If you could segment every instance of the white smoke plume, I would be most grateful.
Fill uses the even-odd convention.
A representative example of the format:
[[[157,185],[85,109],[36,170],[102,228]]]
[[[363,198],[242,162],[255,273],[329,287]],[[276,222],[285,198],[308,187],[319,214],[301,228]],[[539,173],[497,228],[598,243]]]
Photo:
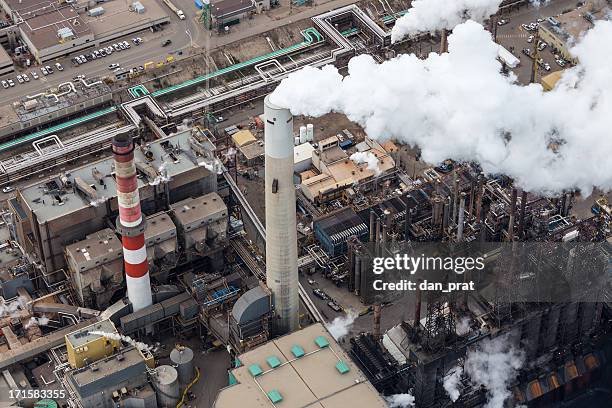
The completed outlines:
[[[93,207],[97,207],[100,205],[105,203],[107,198],[103,196],[103,197],[98,198],[94,200],[90,201],[90,205]]]
[[[523,366],[524,360],[524,352],[515,348],[507,336],[500,336],[490,340],[484,340],[479,343],[479,348],[474,350],[470,350],[467,354],[464,367],[465,373],[469,376],[471,381],[475,386],[484,385],[487,391],[488,400],[484,408],[504,408],[504,402],[512,395],[508,388],[512,381],[515,379],[519,369]]]
[[[384,398],[390,408],[402,408],[413,407],[415,403],[415,397],[410,394],[396,394],[389,396],[385,396]]]
[[[414,55],[404,55],[378,64],[368,55],[357,56],[349,62],[347,76],[343,78],[333,66],[317,69],[309,66],[288,76],[271,95],[272,103],[289,108],[296,115],[320,116],[332,111],[346,114],[349,119],[363,126],[372,139],[392,138],[411,145],[418,145],[426,162],[435,164],[447,159],[478,162],[486,174],[505,174],[513,178],[517,185],[528,191],[551,195],[567,189],[581,189],[584,196],[588,196],[594,186],[606,191],[612,189],[612,138],[608,135],[612,125],[612,45],[612,21],[598,21],[571,51],[581,60],[578,66],[568,69],[552,91],[544,92],[539,84],[523,86],[516,83],[514,76],[507,77],[500,73],[501,63],[497,60],[498,46],[492,41],[490,33],[476,22],[469,21],[456,27],[448,39],[450,51],[441,55],[433,54],[423,61]]]
[[[373,153],[368,151],[369,152],[358,152],[354,153],[350,156],[350,160],[351,160],[357,164],[367,163],[367,169],[373,171],[377,177],[381,174],[381,170],[379,166],[379,161],[377,157]]]
[[[39,326],[46,326],[49,322],[50,319],[45,316],[41,316],[43,317],[31,317],[28,321],[24,326],[26,330],[30,328],[30,327],[34,325]]]
[[[142,351],[152,351],[153,347],[146,344],[135,340],[128,336],[123,335],[116,333],[110,333],[102,331],[90,331],[89,334],[99,335],[103,336],[109,339],[123,341],[129,344]]]
[[[443,382],[443,386],[448,395],[452,402],[456,402],[460,395],[459,387],[460,381],[463,371],[462,367],[458,366],[450,370],[444,378]]]
[[[408,36],[412,36],[424,32],[431,32],[443,29],[451,29],[468,19],[481,22],[489,18],[491,15],[496,13],[502,0],[414,0],[411,7],[406,14],[397,20],[392,30],[392,42],[396,42]]]
[[[327,328],[330,333],[334,338],[337,341],[348,334],[352,325],[356,319],[358,315],[355,311],[350,310],[345,316],[336,317],[331,323],[327,324]]]
[[[19,317],[18,312],[21,310],[26,310],[27,304],[27,300],[24,296],[19,296],[11,302],[7,302],[2,299],[0,303],[0,319],[7,316],[12,317]]]
[[[463,316],[457,323],[456,327],[456,331],[458,335],[462,336],[468,334],[471,328],[471,320],[468,316]]]
[[[154,186],[159,184],[162,182],[167,182],[171,179],[168,175],[167,171],[167,167],[169,163],[165,158],[160,165],[158,169],[158,171],[159,175],[154,178],[149,184]]]

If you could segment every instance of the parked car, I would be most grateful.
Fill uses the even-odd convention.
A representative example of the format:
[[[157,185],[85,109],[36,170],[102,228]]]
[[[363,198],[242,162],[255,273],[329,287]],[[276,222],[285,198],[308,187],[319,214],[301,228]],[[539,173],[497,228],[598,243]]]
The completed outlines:
[[[2,84],[2,87],[6,89],[9,88],[9,85],[7,81],[6,80],[2,80],[0,83]]]
[[[173,42],[169,39],[166,39],[166,40],[162,42],[162,47],[164,47],[169,45]]]
[[[2,192],[5,193],[9,193],[15,190],[15,188],[11,186],[6,186],[2,188]]]
[[[36,72],[32,71],[31,74],[34,80],[38,80],[39,78],[38,74]]]
[[[45,76],[47,76],[49,74],[45,67],[41,67],[40,69],[42,74]]]
[[[62,71],[64,70],[63,66],[59,63],[55,63],[55,65],[58,70],[58,71]]]
[[[334,301],[329,301],[327,304],[330,308],[336,312],[341,312],[342,310],[342,308]]]
[[[16,80],[17,78],[17,80],[20,84],[24,83],[24,81],[21,75],[17,75]]]
[[[25,73],[23,74],[22,75],[22,76],[25,82],[29,82],[30,80],[29,76]]]
[[[54,70],[49,66],[48,65],[44,67],[46,68],[46,69],[49,74],[53,74]]]
[[[117,63],[112,63],[114,64],[110,64],[108,67],[109,70],[113,70],[119,67],[120,65]]]
[[[14,81],[12,79],[8,79],[8,83],[10,87],[14,87],[15,85]]]

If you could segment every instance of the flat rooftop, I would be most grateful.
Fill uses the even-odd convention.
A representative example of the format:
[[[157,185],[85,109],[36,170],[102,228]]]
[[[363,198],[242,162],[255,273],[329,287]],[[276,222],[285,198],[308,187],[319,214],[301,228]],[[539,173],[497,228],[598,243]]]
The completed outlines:
[[[114,163],[113,158],[109,157],[73,170],[66,174],[73,185],[77,176],[90,186],[95,186],[97,196],[95,200],[87,197],[73,188],[61,189],[59,178],[55,176],[49,179],[43,180],[19,190],[22,200],[37,216],[39,223],[53,220],[90,206],[104,205],[105,201],[116,197],[116,182],[114,176]],[[135,160],[145,163],[159,174],[162,168],[164,173],[152,179],[140,171],[138,178],[138,188],[159,184],[163,178],[171,182],[173,178],[196,168],[204,167],[204,157],[198,157],[196,153],[190,146],[189,139],[192,133],[191,129],[147,144],[151,153],[150,158],[146,158],[142,148],[136,147],[134,151]],[[105,187],[101,186],[94,173],[104,181]]]
[[[386,408],[386,404],[375,389],[360,370],[350,359],[324,327],[318,323],[272,341],[239,356],[241,366],[231,371],[237,383],[221,390],[213,406],[217,408],[233,408],[238,406],[246,408],[261,408],[273,405],[285,408],[309,407],[324,408]]]
[[[0,46],[0,68],[4,68],[5,66],[9,66],[13,64],[13,62],[11,58],[7,52],[4,48],[5,47]]]
[[[44,49],[61,44],[58,34],[59,29],[68,28],[73,32],[75,37],[95,36],[97,40],[124,30],[141,25],[151,25],[169,21],[168,14],[155,0],[140,0],[145,9],[145,13],[139,14],[129,10],[132,2],[113,1],[100,3],[95,7],[101,7],[105,10],[102,15],[94,17],[90,16],[86,13],[76,13],[77,8],[85,9],[88,4],[88,0],[78,0],[76,7],[70,4],[49,0],[4,0],[8,7],[25,21],[19,26],[38,49]],[[66,40],[67,44],[71,40]]]
[[[86,16],[85,19],[97,39],[101,39],[119,31],[125,30],[126,28],[143,24],[149,23],[149,25],[158,24],[169,20],[167,9],[163,8],[159,3],[154,0],[139,0],[145,9],[144,13],[140,14],[129,10],[134,1],[112,1],[100,3],[96,6],[104,7],[105,13],[96,17],[92,17]],[[87,3],[86,1],[80,0],[79,3]]]
[[[90,334],[91,331],[102,331],[106,333],[116,333],[117,331],[113,323],[109,320],[103,320],[82,328],[76,331],[70,333],[66,335],[66,339],[74,348],[78,348],[95,340],[103,336],[96,334]]]
[[[146,367],[141,353],[134,348],[123,351],[115,355],[99,360],[95,362],[96,369],[92,371],[91,366],[86,366],[70,373],[69,375],[81,397],[86,397],[98,392],[102,391],[109,386],[117,384],[137,377],[146,373]]]

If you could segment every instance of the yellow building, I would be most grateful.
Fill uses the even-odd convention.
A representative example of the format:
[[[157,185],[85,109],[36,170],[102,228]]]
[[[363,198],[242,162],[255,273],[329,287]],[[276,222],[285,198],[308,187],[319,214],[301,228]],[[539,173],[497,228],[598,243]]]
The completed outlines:
[[[73,368],[80,368],[100,359],[113,355],[121,348],[121,344],[120,340],[109,338],[100,334],[94,334],[91,332],[102,332],[111,334],[117,334],[117,331],[113,323],[109,320],[103,320],[70,333],[65,336],[65,340],[69,364]]]
[[[542,86],[545,91],[549,91],[553,89],[558,81],[559,81],[563,73],[563,70],[559,71],[556,71],[549,74],[541,78],[540,82],[541,82]]]
[[[541,40],[545,42],[550,46],[554,53],[559,55],[564,59],[573,63],[577,63],[576,58],[571,54],[570,50],[573,44],[581,37],[584,32],[593,27],[595,21],[604,17],[605,11],[602,1],[591,1],[581,7],[555,17],[548,18],[539,25],[538,34]]]
[[[241,130],[237,132],[232,135],[232,140],[233,140],[236,147],[241,147],[254,142],[257,140],[250,131],[245,129],[246,130]]]

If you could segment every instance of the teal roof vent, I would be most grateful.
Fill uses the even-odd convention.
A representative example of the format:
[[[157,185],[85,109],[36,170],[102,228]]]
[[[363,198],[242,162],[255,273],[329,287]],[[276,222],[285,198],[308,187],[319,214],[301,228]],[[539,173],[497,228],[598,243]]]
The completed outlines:
[[[350,371],[350,369],[347,364],[343,361],[338,361],[335,366],[338,371],[340,374],[344,374]]]
[[[268,397],[273,404],[275,404],[282,401],[282,395],[276,390],[272,390],[267,393],[267,395]]]
[[[291,349],[292,354],[297,358],[303,357],[305,353],[303,348],[297,345],[294,345]]]
[[[262,374],[263,372],[261,368],[258,364],[251,364],[248,369],[252,376],[255,377],[256,377]]]
[[[329,343],[327,339],[323,336],[318,336],[315,340],[315,342],[319,348],[324,348],[329,346]]]
[[[281,365],[281,363],[279,359],[275,356],[274,355],[269,357],[266,360],[268,364],[271,368],[275,368]]]

